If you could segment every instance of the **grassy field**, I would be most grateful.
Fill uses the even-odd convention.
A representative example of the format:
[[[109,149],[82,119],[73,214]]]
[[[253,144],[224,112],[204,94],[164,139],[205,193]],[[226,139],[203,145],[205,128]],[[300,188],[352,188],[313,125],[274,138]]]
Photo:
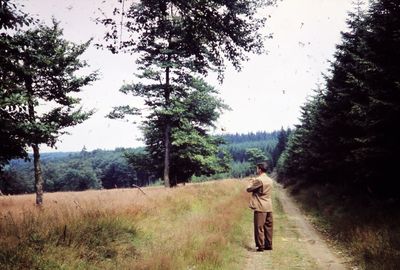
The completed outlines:
[[[145,188],[146,196],[136,189],[127,189],[46,194],[44,208],[36,209],[33,195],[0,197],[0,269],[242,269],[244,263],[242,254],[247,235],[242,222],[246,216],[247,194],[243,192],[244,184],[236,180],[229,180],[188,186],[172,189],[156,188]]]
[[[250,249],[254,248],[253,238],[252,211],[247,208],[249,195],[244,191],[246,182],[238,180],[225,180],[182,186],[172,189],[157,187],[144,188],[145,195],[137,189],[128,189],[76,192],[52,193],[45,194],[45,205],[40,209],[34,206],[34,195],[0,197],[0,269],[239,269],[248,269],[249,258],[257,254]],[[279,199],[275,194],[274,199],[274,251],[256,255],[260,269],[315,269],[315,264],[305,251],[294,227],[282,210]]]

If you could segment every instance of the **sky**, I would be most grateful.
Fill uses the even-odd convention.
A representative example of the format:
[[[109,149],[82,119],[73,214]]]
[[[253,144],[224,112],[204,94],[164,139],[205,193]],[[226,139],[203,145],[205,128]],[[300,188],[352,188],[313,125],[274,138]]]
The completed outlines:
[[[219,84],[212,73],[206,80],[220,91],[220,96],[233,110],[224,112],[211,132],[219,134],[278,130],[282,128],[292,127],[299,122],[301,107],[319,86],[324,84],[323,73],[328,74],[329,60],[333,60],[335,45],[341,42],[340,32],[346,30],[346,20],[348,12],[352,10],[352,0],[284,0],[278,2],[277,6],[263,10],[261,14],[270,16],[262,33],[272,33],[274,38],[265,40],[266,53],[261,55],[249,55],[250,59],[242,65],[242,70],[238,73],[231,65],[227,66],[223,83]],[[85,71],[99,70],[100,79],[89,86],[85,87],[80,95],[83,107],[87,109],[95,109],[96,113],[88,120],[81,124],[67,129],[70,134],[61,136],[55,150],[41,145],[42,152],[61,151],[79,151],[85,146],[87,150],[102,149],[113,149],[117,147],[135,147],[143,145],[142,136],[139,126],[140,121],[136,124],[122,120],[113,120],[105,118],[114,106],[129,104],[139,105],[137,100],[118,91],[125,82],[134,82],[137,67],[134,56],[122,54],[112,54],[105,50],[100,50],[91,45],[82,57],[91,67]],[[66,0],[62,1],[50,0],[19,0],[24,6],[25,11],[36,16],[46,23],[50,23],[53,16],[57,19],[64,30],[64,36],[67,40],[77,43],[82,43],[93,37],[94,43],[101,42],[105,29],[100,25],[95,25],[94,18],[102,16],[98,6],[106,9],[110,2],[117,2],[117,0]],[[130,1],[126,0],[126,7]]]

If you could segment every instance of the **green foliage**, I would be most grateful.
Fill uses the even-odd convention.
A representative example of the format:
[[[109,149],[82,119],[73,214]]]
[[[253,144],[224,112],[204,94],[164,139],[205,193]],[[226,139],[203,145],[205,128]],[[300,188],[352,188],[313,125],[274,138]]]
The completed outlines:
[[[83,112],[81,108],[76,108],[80,100],[69,95],[80,91],[97,78],[97,73],[92,73],[85,76],[77,76],[76,72],[88,64],[78,59],[89,46],[89,42],[80,45],[76,45],[62,38],[63,33],[55,20],[51,27],[40,25],[35,29],[17,33],[14,37],[15,46],[19,45],[17,54],[11,55],[13,61],[18,62],[22,73],[10,78],[20,82],[19,88],[7,89],[11,96],[24,100],[24,112],[28,121],[21,120],[17,121],[18,127],[23,129],[28,144],[33,143],[37,144],[44,143],[53,147],[59,136],[65,133],[62,129],[82,122],[90,116],[93,112]],[[37,114],[37,107],[45,103],[52,103],[52,109],[41,115]]]
[[[151,184],[155,179],[150,178],[143,172],[135,169],[128,164],[124,154],[134,151],[139,151],[139,149],[128,149],[120,148],[113,151],[95,150],[90,152],[84,151],[77,153],[45,153],[41,155],[42,161],[42,169],[45,182],[44,190],[53,192],[60,191],[73,191],[90,189],[131,187],[133,184],[142,186]],[[0,188],[4,194],[30,193],[34,191],[32,180],[32,176],[33,166],[32,162],[25,162],[22,160],[11,160],[10,165],[5,168],[4,177],[0,181]]]
[[[34,192],[34,184],[32,180],[31,174],[32,170],[25,170],[27,169],[20,170],[14,169],[13,165],[9,166],[6,166],[0,178],[0,189],[3,194],[17,194],[30,193]],[[13,162],[11,160],[11,165]]]
[[[98,77],[96,73],[80,76],[75,73],[88,65],[79,58],[88,47],[90,42],[81,45],[77,45],[63,39],[63,33],[55,19],[51,27],[40,24],[36,28],[18,32],[11,38],[3,35],[0,45],[0,49],[6,53],[7,59],[1,59],[3,66],[0,72],[2,78],[0,99],[1,113],[4,124],[0,131],[0,138],[5,137],[5,145],[0,148],[6,152],[0,156],[0,164],[4,164],[8,159],[15,157],[26,156],[26,147],[32,147],[34,154],[35,189],[37,194],[36,203],[42,205],[43,183],[40,161],[39,145],[45,143],[53,148],[59,136],[66,133],[63,129],[81,123],[91,115],[94,111],[84,112],[81,108],[77,108],[80,100],[71,96],[71,94],[80,92],[84,86],[88,85]],[[51,109],[48,112],[38,113],[46,107]]]
[[[300,125],[296,128],[289,141],[280,163],[280,175],[284,178],[300,178],[306,182],[328,182],[346,186],[353,191],[376,197],[399,197],[397,191],[399,184],[393,177],[397,172],[400,130],[395,127],[400,115],[400,87],[399,78],[400,70],[397,64],[400,60],[399,48],[400,44],[400,3],[395,1],[381,0],[372,2],[369,9],[364,14],[359,7],[357,13],[351,14],[348,23],[350,30],[342,35],[342,44],[338,45],[331,71],[331,76],[326,77],[326,88],[317,92],[315,96],[304,106]]]
[[[254,164],[247,162],[233,162],[232,167],[230,173],[232,178],[241,178],[255,173],[255,168]]]
[[[244,134],[227,134],[221,137],[228,143],[225,145],[221,146],[221,148],[225,149],[231,154],[234,161],[243,162],[247,161],[246,150],[250,148],[257,148],[262,150],[267,157],[267,160],[271,158],[272,153],[276,146],[278,133],[275,131],[270,133],[266,132],[260,132]]]
[[[120,15],[123,11],[116,7],[113,13],[113,17],[97,20],[110,30],[105,36],[105,40],[109,43],[105,46],[115,53],[121,50],[128,52],[138,52],[142,54],[139,62],[143,64],[141,77],[145,77],[157,81],[163,76],[164,68],[169,67],[175,70],[176,74],[184,76],[188,75],[188,71],[204,74],[211,70],[216,70],[222,75],[225,60],[232,62],[236,68],[240,68],[241,61],[246,60],[245,52],[261,53],[263,46],[263,37],[259,32],[265,23],[265,18],[257,19],[256,12],[261,7],[272,4],[276,1],[266,1],[252,0],[248,1],[228,0],[221,1],[209,0],[196,1],[178,0],[156,1],[142,0],[132,3],[129,7],[129,12],[124,14],[123,28],[120,28]],[[124,31],[125,40],[120,40],[120,31]],[[148,90],[154,87],[141,85]],[[156,69],[157,65],[161,69]]]
[[[33,22],[33,19],[21,10],[20,8],[14,1],[10,0],[1,0],[0,3],[0,29],[15,29],[19,27],[25,26],[29,26],[29,24]]]
[[[15,120],[24,118],[23,107],[22,105],[25,101],[23,96],[17,93],[11,93],[10,89],[19,89],[18,83],[15,79],[11,78],[11,74],[21,72],[17,65],[10,56],[13,54],[19,54],[18,47],[23,44],[17,44],[12,31],[3,31],[6,30],[16,30],[21,26],[27,26],[31,23],[33,23],[33,19],[23,12],[14,1],[2,0],[0,2],[0,142],[0,177],[2,177],[1,172],[4,166],[10,160],[14,158],[26,158],[27,154],[24,148],[25,144],[21,139],[22,131],[15,128]]]
[[[162,167],[154,162],[144,148],[127,149],[123,148],[118,148],[113,151],[97,150],[88,152],[85,147],[79,152],[65,152],[45,153],[41,154],[42,169],[45,182],[44,189],[50,192],[105,188],[125,188],[130,187],[134,184],[140,186],[146,186],[160,183],[159,179],[162,173],[161,169],[157,170],[157,166]],[[220,136],[227,143],[219,145],[217,149],[210,147],[215,152],[205,165],[202,171],[198,170],[191,178],[190,181],[198,182],[212,179],[239,178],[254,174],[254,164],[238,159],[233,159],[230,150],[239,148],[244,157],[248,145],[254,145],[258,146],[267,145],[275,145],[277,140],[277,132],[268,133],[264,132],[257,133],[229,135]],[[34,189],[32,178],[33,164],[20,159],[11,161],[9,165],[5,167],[3,177],[0,181],[0,190],[5,194],[33,193]],[[200,149],[196,144],[188,148]],[[212,140],[221,142],[220,139],[212,137]],[[269,152],[263,152],[266,156],[270,156]]]
[[[32,30],[18,31],[13,37],[2,34],[0,39],[1,61],[0,75],[1,77],[0,110],[2,118],[2,126],[0,135],[2,139],[1,153],[8,153],[13,154],[17,157],[26,155],[24,146],[43,143],[53,146],[59,136],[65,133],[62,129],[80,123],[89,117],[92,112],[84,112],[79,108],[74,107],[79,104],[79,99],[73,98],[68,94],[80,92],[82,87],[91,83],[97,77],[95,73],[84,76],[76,76],[75,72],[88,65],[77,58],[89,47],[89,42],[81,45],[76,45],[67,41],[62,38],[62,31],[54,20],[52,27],[41,25]],[[37,107],[51,103],[52,110],[40,116],[37,112]],[[10,157],[5,156],[6,161]]]
[[[217,152],[216,141],[206,134],[206,130],[220,115],[215,111],[223,109],[222,102],[211,94],[216,92],[199,77],[211,71],[217,71],[221,82],[226,60],[232,63],[236,69],[240,69],[242,61],[247,59],[246,52],[261,53],[263,45],[261,36],[258,31],[264,25],[265,19],[257,19],[256,9],[272,3],[257,0],[245,1],[214,1],[210,0],[198,1],[153,1],[144,0],[130,3],[129,12],[125,13],[117,8],[113,11],[114,18],[97,19],[110,30],[105,36],[106,46],[114,53],[121,51],[140,54],[138,61],[139,67],[138,82],[123,86],[119,91],[144,98],[145,105],[149,107],[151,114],[143,125],[146,141],[147,151],[155,164],[153,170],[163,172],[163,178],[166,186],[174,185],[179,181],[186,181],[194,173],[203,173],[207,174],[219,171],[217,158],[211,157]],[[139,110],[126,105],[117,107],[110,115],[111,118],[121,118],[127,115],[138,114]],[[127,32],[127,41],[120,40],[122,28]],[[121,13],[124,18],[119,30],[117,22]]]
[[[207,134],[207,128],[212,125],[218,118],[221,111],[227,107],[215,94],[218,92],[212,87],[207,84],[204,80],[193,78],[186,86],[182,85],[185,90],[185,94],[170,97],[171,101],[170,112],[163,109],[157,109],[148,116],[142,127],[145,137],[146,149],[146,153],[136,153],[130,156],[131,164],[157,178],[162,177],[164,166],[164,154],[165,148],[164,144],[165,136],[164,131],[167,124],[171,127],[171,152],[170,157],[171,163],[170,184],[175,185],[180,182],[188,181],[192,175],[209,175],[226,171],[229,162],[224,164],[221,158],[227,156],[222,154],[218,155],[219,150],[218,147],[223,141]]]
[[[202,80],[198,79],[194,79],[190,85],[192,88],[187,87],[187,95],[173,98],[173,112],[170,116],[171,126],[171,172],[170,176],[172,185],[182,182],[188,181],[192,175],[209,175],[223,172],[228,170],[230,162],[228,153],[218,148],[222,141],[218,138],[211,136],[207,134],[207,127],[211,125],[217,119],[222,109],[226,107],[219,98],[215,97],[216,90],[208,85]],[[164,135],[163,131],[165,124],[163,117],[156,112],[151,114],[143,125],[143,129],[145,136],[146,152],[136,153],[128,157],[132,165],[152,175],[156,178],[162,177],[163,169],[163,151]]]
[[[260,161],[272,160],[272,155],[278,141],[278,132],[274,131],[270,133],[266,132],[260,132],[244,134],[227,134],[221,137],[226,141],[226,144],[220,146],[220,148],[228,152],[232,157],[231,169],[229,170],[230,177],[237,178],[241,178],[255,173],[255,164]]]
[[[112,161],[112,162],[105,166],[101,173],[100,177],[102,186],[107,189],[111,188],[122,187],[129,187],[136,182],[137,178],[139,178],[133,169],[125,162],[121,160]]]
[[[145,149],[136,149],[132,151],[127,151],[124,155],[128,164],[137,171],[137,178],[146,180],[140,185],[148,185],[152,182],[158,181],[155,179],[161,178],[160,173],[157,169],[158,164],[154,164],[151,159],[150,155],[148,153]]]
[[[272,168],[275,168],[281,155],[286,148],[287,143],[290,135],[291,133],[291,129],[289,128],[286,130],[285,131],[282,127],[278,134],[278,142],[271,154],[272,157],[271,164],[270,164]]]
[[[257,148],[248,148],[250,149],[246,149],[246,151],[247,161],[252,164],[256,164],[260,162],[266,161],[267,159],[266,155],[265,155],[261,149]]]

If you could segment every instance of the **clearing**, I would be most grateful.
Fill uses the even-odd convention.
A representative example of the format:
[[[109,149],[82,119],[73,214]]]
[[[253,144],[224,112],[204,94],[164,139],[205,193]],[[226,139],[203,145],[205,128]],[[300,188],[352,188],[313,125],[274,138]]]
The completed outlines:
[[[253,213],[247,206],[249,194],[245,192],[246,180],[224,180],[183,186],[172,189],[144,187],[145,195],[137,189],[97,190],[79,192],[45,193],[45,204],[39,210],[34,204],[34,194],[0,197],[0,269],[26,269],[27,264],[32,269],[163,269],[191,269],[202,270],[227,269],[232,270],[255,269],[346,269],[344,258],[330,249],[319,234],[313,228],[280,186],[276,183],[273,197],[274,209],[274,251],[259,253],[254,251],[253,232]]]

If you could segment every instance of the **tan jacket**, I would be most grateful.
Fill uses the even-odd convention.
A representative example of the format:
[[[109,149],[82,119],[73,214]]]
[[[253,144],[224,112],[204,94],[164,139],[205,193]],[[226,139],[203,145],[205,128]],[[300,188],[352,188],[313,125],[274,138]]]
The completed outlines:
[[[247,192],[252,192],[252,195],[250,199],[249,207],[255,211],[262,212],[272,212],[272,199],[271,197],[273,185],[273,180],[264,173],[263,173],[255,178],[250,179],[250,182],[247,188]]]

